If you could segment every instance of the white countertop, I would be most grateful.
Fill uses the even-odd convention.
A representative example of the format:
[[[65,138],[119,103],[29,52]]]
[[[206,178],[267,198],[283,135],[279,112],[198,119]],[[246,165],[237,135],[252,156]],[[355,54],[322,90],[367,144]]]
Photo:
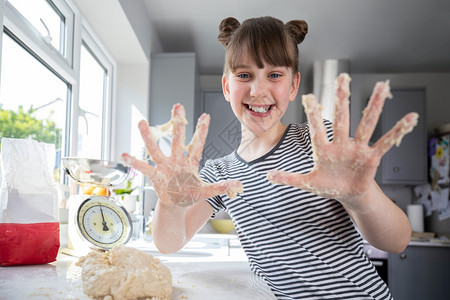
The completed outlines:
[[[181,252],[170,255],[163,255],[158,252],[151,241],[143,239],[132,241],[126,245],[152,254],[160,259],[171,271],[173,279],[173,291],[171,299],[185,299],[190,300],[219,299],[275,299],[268,286],[251,272],[245,255],[236,242],[235,236],[231,235],[209,234],[196,236]],[[81,268],[74,264],[79,258],[60,253],[55,263],[39,265],[0,267],[0,299],[89,299],[82,290],[81,273]]]

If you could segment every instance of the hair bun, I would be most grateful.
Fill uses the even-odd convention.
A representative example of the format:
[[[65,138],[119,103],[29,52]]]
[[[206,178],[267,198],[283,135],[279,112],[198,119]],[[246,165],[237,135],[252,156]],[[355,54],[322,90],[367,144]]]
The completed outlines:
[[[293,20],[285,24],[285,27],[295,42],[298,44],[302,43],[305,37],[308,32],[308,27],[307,23],[303,20]]]
[[[232,35],[236,29],[240,27],[240,22],[236,19],[232,17],[228,17],[221,22],[219,26],[219,32],[218,39],[220,43],[226,47],[228,44]]]

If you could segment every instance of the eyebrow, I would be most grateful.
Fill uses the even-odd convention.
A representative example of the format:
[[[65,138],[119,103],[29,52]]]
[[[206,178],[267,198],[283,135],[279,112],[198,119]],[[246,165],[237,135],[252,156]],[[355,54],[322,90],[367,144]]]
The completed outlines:
[[[245,68],[249,68],[250,66],[249,65],[241,64],[240,65],[236,65],[234,68],[234,69]]]

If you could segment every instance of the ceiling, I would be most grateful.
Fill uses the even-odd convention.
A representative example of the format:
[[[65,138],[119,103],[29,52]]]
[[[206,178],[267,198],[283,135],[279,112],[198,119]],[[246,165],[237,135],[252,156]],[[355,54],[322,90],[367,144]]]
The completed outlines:
[[[317,0],[232,0],[222,1],[200,0],[143,0],[154,28],[160,40],[164,52],[197,52],[199,71],[201,75],[220,75],[222,71],[224,52],[223,46],[217,41],[218,27],[221,20],[232,15],[241,22],[247,18],[270,15],[278,18],[285,22],[294,19],[304,19],[309,25],[309,32],[305,40],[300,46],[300,67],[302,73],[311,73],[313,60],[317,60],[333,58],[350,60],[350,72],[361,73],[450,72],[450,1],[446,0]]]

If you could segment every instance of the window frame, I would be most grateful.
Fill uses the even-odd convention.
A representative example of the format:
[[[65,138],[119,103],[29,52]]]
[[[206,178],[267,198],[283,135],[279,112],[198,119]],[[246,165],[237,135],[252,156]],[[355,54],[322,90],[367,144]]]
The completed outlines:
[[[95,35],[94,31],[91,29],[89,24],[83,20],[82,25],[80,45],[76,47],[81,52],[82,45],[84,44],[86,48],[101,65],[106,70],[106,74],[104,84],[103,105],[102,120],[103,118],[102,131],[102,144],[101,155],[105,158],[110,159],[112,151],[111,149],[112,141],[112,122],[114,99],[114,95],[113,91],[116,66],[113,58],[108,52],[104,51],[102,46],[98,43],[99,39]],[[79,71],[81,55],[79,53],[78,58],[78,69]]]
[[[92,29],[80,11],[72,0],[48,0],[50,4],[57,8],[64,16],[66,20],[64,33],[66,37],[64,43],[64,54],[60,53],[54,46],[43,40],[39,32],[9,3],[5,0],[0,0],[0,24],[2,31],[0,38],[0,68],[2,56],[2,38],[5,27],[25,46],[25,50],[42,62],[53,72],[70,86],[68,93],[66,111],[66,126],[63,136],[63,156],[77,156],[78,132],[80,63],[81,45],[84,43],[106,70],[107,74],[105,79],[103,107],[102,144],[101,159],[111,160],[113,140],[112,132],[114,107],[115,103],[114,95],[116,72],[116,62]]]

